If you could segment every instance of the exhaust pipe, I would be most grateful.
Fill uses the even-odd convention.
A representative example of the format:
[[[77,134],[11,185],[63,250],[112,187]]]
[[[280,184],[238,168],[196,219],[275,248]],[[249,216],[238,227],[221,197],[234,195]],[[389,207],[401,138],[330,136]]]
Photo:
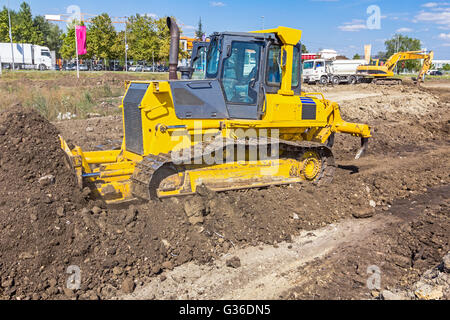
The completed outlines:
[[[167,25],[170,30],[170,34],[171,38],[170,42],[169,65],[169,80],[178,80],[177,71],[179,51],[180,33],[178,26],[174,18],[168,17],[167,20]]]

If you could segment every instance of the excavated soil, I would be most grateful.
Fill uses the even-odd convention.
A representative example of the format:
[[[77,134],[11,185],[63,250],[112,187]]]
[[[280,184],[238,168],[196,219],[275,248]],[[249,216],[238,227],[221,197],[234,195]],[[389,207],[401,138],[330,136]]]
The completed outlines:
[[[448,184],[442,187],[431,188],[426,193],[406,199],[395,201],[388,212],[386,219],[397,218],[382,228],[373,231],[359,243],[348,243],[319,261],[312,262],[301,268],[302,278],[297,278],[297,286],[284,294],[282,298],[295,299],[361,299],[380,298],[381,289],[399,290],[406,289],[418,281],[423,273],[431,268],[439,266],[444,256],[450,249],[450,239],[449,235],[450,225],[449,207],[450,203],[450,188]],[[380,287],[368,288],[368,281],[371,275],[369,269],[374,270],[375,266],[380,274]],[[447,293],[439,298],[443,299],[449,299],[450,283],[446,283]],[[412,299],[416,298],[413,292],[409,297],[403,297]]]
[[[45,281],[54,275],[56,265],[60,265],[68,257],[74,254],[75,246],[67,245],[71,240],[68,230],[74,227],[56,215],[58,210],[69,216],[76,210],[82,207],[84,201],[76,187],[76,183],[71,170],[66,167],[64,160],[64,152],[60,149],[57,129],[34,111],[27,110],[17,105],[0,113],[0,245],[1,276],[2,284],[0,294],[3,298],[19,296],[24,292],[33,293],[44,289]]]
[[[403,263],[402,268],[415,267],[413,280],[427,268],[431,268],[448,250],[449,229],[448,206],[449,163],[446,159],[448,154],[449,107],[445,89],[420,89],[407,85],[392,89],[362,85],[353,87],[326,88],[326,96],[339,102],[345,119],[370,124],[374,132],[367,157],[359,161],[352,160],[360,142],[351,137],[337,136],[335,148],[338,167],[335,180],[331,185],[318,187],[306,184],[213,194],[203,189],[197,196],[108,208],[102,203],[89,198],[89,192],[77,190],[70,170],[65,165],[63,152],[59,149],[58,130],[70,141],[90,150],[118,147],[122,137],[120,117],[111,117],[49,123],[35,112],[15,106],[0,114],[0,250],[1,276],[0,299],[107,299],[132,292],[155,277],[164,278],[167,272],[190,261],[210,265],[222,256],[239,248],[266,245],[278,246],[306,230],[311,231],[352,217],[363,218],[384,214],[396,215],[400,220],[370,235],[361,243],[342,246],[326,259],[313,262],[309,265],[301,286],[287,287],[283,298],[367,298],[367,292],[354,290],[362,285],[355,270],[355,262],[387,265],[389,284],[398,284],[406,272],[395,267],[397,259]],[[68,269],[71,265],[81,269],[81,286],[79,290],[67,290]],[[338,285],[333,290],[331,282],[325,283],[326,274],[336,275]],[[380,254],[380,260],[371,261],[375,248]],[[408,212],[417,203],[421,203],[413,213]],[[55,179],[42,179],[51,174]]]

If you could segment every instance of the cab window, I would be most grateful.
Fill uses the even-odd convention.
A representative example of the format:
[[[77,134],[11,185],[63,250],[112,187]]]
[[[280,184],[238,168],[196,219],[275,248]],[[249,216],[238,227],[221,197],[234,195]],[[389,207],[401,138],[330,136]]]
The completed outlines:
[[[220,41],[217,40],[219,39],[214,39],[211,44],[210,46],[210,50],[208,50],[207,61],[207,65],[206,74],[207,78],[216,78],[218,73],[218,69],[220,54]]]
[[[41,56],[45,56],[51,58],[50,52],[48,51],[41,50]]]
[[[280,59],[281,55],[281,47],[273,45],[269,48],[267,66],[267,76],[266,81],[268,85],[273,86],[281,86],[281,78],[282,72]],[[294,57],[292,75],[292,86],[297,87],[299,83],[300,65],[300,51],[298,47],[294,47]],[[304,67],[305,69],[312,68],[312,64],[313,62],[307,62]],[[311,63],[311,65],[307,64]]]
[[[192,78],[195,79],[204,79],[206,66],[206,59],[207,47],[203,47],[198,50],[198,57],[195,61],[192,67],[193,67],[194,70]]]
[[[315,63],[311,61],[309,62],[305,62],[303,67],[305,70],[309,69],[313,69],[314,64]]]
[[[234,41],[231,46],[231,53],[229,57],[224,60],[222,79],[223,86],[227,102],[231,103],[256,104],[257,100],[257,90],[254,86],[257,79],[262,44],[256,43],[242,42]]]

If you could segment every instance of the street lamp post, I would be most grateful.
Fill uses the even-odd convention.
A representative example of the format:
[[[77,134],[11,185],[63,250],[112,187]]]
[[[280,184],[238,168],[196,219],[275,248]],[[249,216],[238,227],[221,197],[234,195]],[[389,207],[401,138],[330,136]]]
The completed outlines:
[[[127,53],[128,49],[127,36],[127,30],[128,22],[126,22],[125,25],[125,69],[127,73],[128,71],[128,66],[127,59],[128,61]]]
[[[12,69],[14,72],[15,68],[15,61],[14,54],[13,43],[12,34],[11,23],[11,19],[9,5],[9,0],[8,1],[8,10],[9,28],[9,34],[11,46],[12,62]]]

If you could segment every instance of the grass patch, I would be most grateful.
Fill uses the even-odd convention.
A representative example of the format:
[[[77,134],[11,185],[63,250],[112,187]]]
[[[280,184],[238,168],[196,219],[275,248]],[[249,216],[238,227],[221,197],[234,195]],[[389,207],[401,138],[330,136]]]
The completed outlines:
[[[168,80],[168,73],[96,72],[81,72],[79,81],[74,71],[24,71],[4,71],[0,79],[0,94],[3,98],[0,102],[0,110],[16,104],[20,104],[37,110],[45,117],[51,121],[58,119],[60,115],[74,114],[79,118],[84,118],[90,113],[97,113],[103,115],[115,114],[121,112],[117,107],[121,102],[121,97],[125,94],[124,81],[129,80]]]
[[[20,80],[24,79],[35,80],[54,80],[70,78],[77,80],[77,71],[48,71],[26,70],[18,70],[14,71],[4,70],[1,79],[6,80]],[[124,72],[116,71],[118,72],[106,71],[85,71],[80,73],[80,79],[91,79],[107,77],[113,77],[128,78],[131,80],[135,79],[150,80],[168,80],[168,73],[164,73]]]

